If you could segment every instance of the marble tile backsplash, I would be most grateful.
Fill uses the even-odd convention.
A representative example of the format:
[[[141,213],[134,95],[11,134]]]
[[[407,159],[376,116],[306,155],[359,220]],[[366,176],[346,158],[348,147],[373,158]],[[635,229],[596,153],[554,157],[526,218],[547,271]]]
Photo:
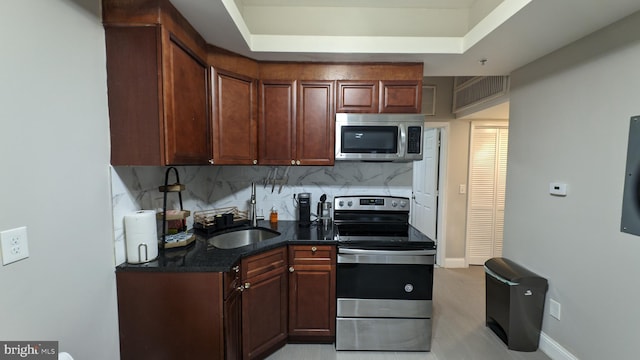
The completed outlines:
[[[271,185],[264,186],[264,179],[276,170],[279,178],[287,171],[287,166],[177,166],[180,182],[187,187],[182,193],[183,207],[192,212],[196,211],[235,206],[240,210],[248,210],[252,182],[256,183],[257,213],[268,218],[271,207],[278,209],[279,220],[295,220],[297,216],[293,195],[304,192],[311,192],[312,213],[321,195],[326,193],[328,201],[339,195],[389,195],[410,197],[412,186],[412,163],[376,163],[340,162],[331,167],[315,166],[293,166],[289,168],[288,181],[279,192],[278,184],[273,190]],[[164,184],[165,174],[168,167],[111,167],[115,257],[116,264],[121,264],[126,260],[125,247],[124,216],[139,210],[161,209],[163,205],[163,193],[159,192],[158,187]],[[179,201],[177,193],[169,193],[167,197],[168,209],[179,209]],[[169,173],[169,183],[176,183],[174,171]],[[193,224],[193,215],[186,220],[189,229]]]

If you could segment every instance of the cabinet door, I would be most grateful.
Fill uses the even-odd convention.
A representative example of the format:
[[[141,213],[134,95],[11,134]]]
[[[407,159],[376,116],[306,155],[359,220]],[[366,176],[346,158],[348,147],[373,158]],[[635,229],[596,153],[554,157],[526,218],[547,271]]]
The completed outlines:
[[[378,113],[379,108],[378,81],[337,81],[337,107],[336,112],[340,113],[344,112],[355,113]]]
[[[335,289],[335,265],[336,257],[335,246],[303,246],[297,245],[289,247],[290,264],[289,269],[289,339],[300,341],[331,342],[335,339],[336,300]]]
[[[380,113],[420,113],[422,100],[421,94],[422,86],[421,81],[405,81],[385,80],[380,82]]]
[[[213,118],[213,158],[215,164],[223,164],[244,165],[257,163],[257,130],[255,81],[252,79],[212,68]]]
[[[286,344],[287,336],[287,278],[284,267],[277,271],[271,272],[269,276],[259,280],[249,281],[250,286],[244,290],[242,297],[242,336],[243,358],[248,359],[262,358]]]
[[[296,101],[296,81],[260,81],[259,129],[259,163],[266,165],[290,165],[295,164],[296,114],[295,115]]]
[[[209,119],[207,98],[208,88],[207,68],[191,51],[172,35],[168,35],[166,58],[166,73],[164,85],[164,93],[166,113],[165,117],[166,127],[164,136],[166,140],[166,161],[168,165],[189,164],[207,164],[211,156]]]
[[[334,140],[335,136],[334,101],[334,81],[301,81],[298,90],[297,123],[296,155],[296,164],[299,159],[301,165],[334,165]]]
[[[287,257],[286,247],[283,247],[243,259],[241,264],[244,289],[242,296],[242,337],[243,359],[250,359],[263,358],[284,345],[287,339],[287,275],[286,271]]]

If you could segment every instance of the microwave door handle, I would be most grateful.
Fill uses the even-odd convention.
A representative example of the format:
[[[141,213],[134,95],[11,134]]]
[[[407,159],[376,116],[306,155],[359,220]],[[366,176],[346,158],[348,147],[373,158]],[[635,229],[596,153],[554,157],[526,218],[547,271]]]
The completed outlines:
[[[404,125],[400,125],[399,123],[398,127],[399,131],[398,148],[398,153],[400,157],[404,156],[406,153],[405,144],[406,146],[407,136],[407,127]]]

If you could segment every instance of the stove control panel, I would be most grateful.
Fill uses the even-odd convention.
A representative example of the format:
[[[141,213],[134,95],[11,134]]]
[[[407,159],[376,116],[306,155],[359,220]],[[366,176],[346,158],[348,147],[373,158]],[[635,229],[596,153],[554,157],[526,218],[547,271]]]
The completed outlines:
[[[334,199],[334,211],[352,211],[356,210],[363,211],[398,211],[409,212],[409,198],[389,196],[336,196]]]

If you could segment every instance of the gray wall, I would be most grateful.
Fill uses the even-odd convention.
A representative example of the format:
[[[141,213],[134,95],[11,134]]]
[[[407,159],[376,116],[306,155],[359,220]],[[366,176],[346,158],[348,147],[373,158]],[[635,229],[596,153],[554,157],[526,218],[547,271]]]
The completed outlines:
[[[100,0],[77,2],[58,0],[2,0],[0,4],[0,12],[2,55],[0,59],[0,165],[2,176],[0,191],[1,206],[0,231],[21,226],[28,226],[29,258],[0,268],[0,340],[60,340],[60,350],[69,352],[77,359],[119,359],[109,176],[109,154],[104,35],[99,16]]]
[[[512,74],[509,153],[507,183],[504,255],[549,279],[549,296],[562,304],[561,321],[555,320],[545,311],[543,331],[580,359],[637,359],[640,310],[640,289],[637,285],[640,274],[640,237],[619,232],[620,224],[629,118],[640,113],[640,94],[637,86],[640,82],[640,12],[624,20],[522,68]],[[568,196],[554,197],[548,193],[549,182],[568,183]]]
[[[422,82],[426,85],[436,85],[436,114],[432,117],[427,117],[427,122],[449,122],[446,191],[446,238],[439,241],[446,241],[445,252],[445,257],[451,265],[458,266],[462,263],[465,256],[466,195],[458,193],[458,185],[467,183],[469,142],[469,134],[470,124],[468,119],[456,119],[452,112],[453,84],[453,77],[425,77]]]

